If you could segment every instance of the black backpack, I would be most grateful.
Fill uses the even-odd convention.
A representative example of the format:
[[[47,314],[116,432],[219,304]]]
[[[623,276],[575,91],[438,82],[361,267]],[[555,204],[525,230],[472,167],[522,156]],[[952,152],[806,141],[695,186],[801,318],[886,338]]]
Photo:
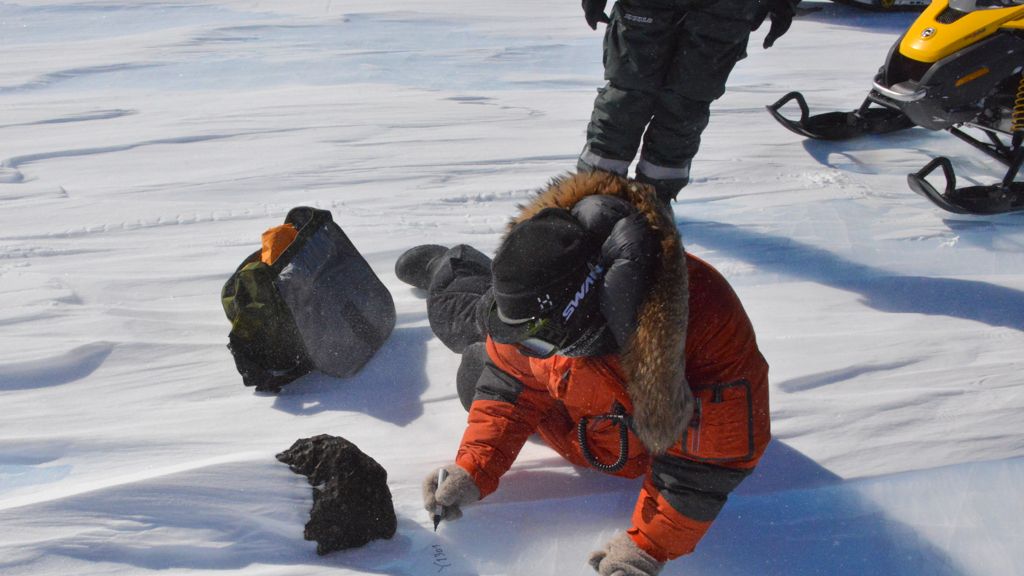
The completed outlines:
[[[259,250],[244,260],[222,289],[222,306],[232,325],[228,347],[246,386],[255,386],[258,391],[278,392],[280,388],[314,369],[335,377],[348,377],[358,372],[388,338],[395,324],[395,309],[391,295],[328,211],[307,207],[297,207],[288,212],[285,221],[298,231],[297,237],[271,265],[261,262]]]

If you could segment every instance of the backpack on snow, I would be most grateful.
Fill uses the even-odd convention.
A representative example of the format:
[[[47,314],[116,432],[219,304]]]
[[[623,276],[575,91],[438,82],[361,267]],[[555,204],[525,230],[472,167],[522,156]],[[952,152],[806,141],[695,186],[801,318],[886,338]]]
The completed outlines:
[[[328,211],[307,207],[296,207],[289,211],[284,224],[264,233],[264,246],[244,260],[222,289],[222,306],[232,326],[228,345],[244,384],[260,391],[278,392],[281,387],[315,369],[334,377],[348,377],[358,372],[388,338],[395,324],[395,308],[391,295]]]

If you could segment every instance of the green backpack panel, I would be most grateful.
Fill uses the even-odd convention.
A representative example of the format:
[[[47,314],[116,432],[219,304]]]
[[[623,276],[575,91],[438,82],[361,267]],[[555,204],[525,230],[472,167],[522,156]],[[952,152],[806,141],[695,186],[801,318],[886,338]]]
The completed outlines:
[[[244,261],[222,289],[222,303],[226,315],[232,325],[228,347],[246,386],[254,386],[259,391],[277,392],[282,386],[311,371],[313,366],[306,352],[291,312],[280,295],[274,283],[275,274],[271,267],[260,261],[260,254],[258,251]]]

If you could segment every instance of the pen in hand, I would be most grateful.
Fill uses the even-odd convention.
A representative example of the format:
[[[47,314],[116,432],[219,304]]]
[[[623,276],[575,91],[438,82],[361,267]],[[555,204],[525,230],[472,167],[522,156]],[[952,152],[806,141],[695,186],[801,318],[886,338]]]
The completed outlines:
[[[444,507],[440,503],[436,503],[433,518],[434,531],[436,532],[441,521],[444,515]],[[447,477],[447,471],[443,467],[438,470],[437,487],[438,489]]]

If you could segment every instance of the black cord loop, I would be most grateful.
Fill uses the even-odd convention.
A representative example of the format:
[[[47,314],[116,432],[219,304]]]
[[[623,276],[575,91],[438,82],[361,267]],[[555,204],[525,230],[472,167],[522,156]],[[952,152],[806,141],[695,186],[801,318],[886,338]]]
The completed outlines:
[[[616,404],[613,413],[600,415],[592,418],[596,421],[605,420],[611,420],[619,425],[619,455],[617,460],[610,465],[600,462],[589,449],[586,433],[590,418],[586,417],[580,417],[577,429],[579,443],[583,456],[590,465],[604,472],[613,473],[622,469],[629,459],[628,435],[632,421],[622,405]]]

